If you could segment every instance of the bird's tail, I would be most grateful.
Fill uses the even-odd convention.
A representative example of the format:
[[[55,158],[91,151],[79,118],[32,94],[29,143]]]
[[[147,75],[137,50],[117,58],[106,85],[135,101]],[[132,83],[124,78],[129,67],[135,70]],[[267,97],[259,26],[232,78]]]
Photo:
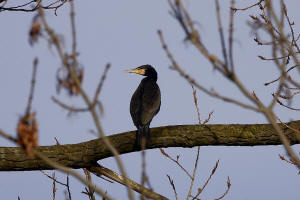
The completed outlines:
[[[149,145],[150,141],[150,134],[149,125],[144,125],[146,126],[142,126],[138,128],[137,133],[137,146],[141,148],[142,150],[146,148]]]

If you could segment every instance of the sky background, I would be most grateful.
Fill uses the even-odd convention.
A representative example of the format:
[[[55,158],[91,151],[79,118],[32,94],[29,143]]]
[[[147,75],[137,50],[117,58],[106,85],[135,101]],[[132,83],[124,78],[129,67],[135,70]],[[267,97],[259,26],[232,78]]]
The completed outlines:
[[[184,42],[184,33],[178,24],[169,13],[170,9],[166,0],[131,0],[127,1],[116,0],[112,1],[75,1],[77,39],[79,55],[78,60],[84,68],[85,72],[83,87],[89,95],[93,95],[106,64],[112,63],[99,99],[104,107],[104,113],[100,119],[106,135],[135,130],[129,111],[130,98],[142,78],[137,75],[124,73],[124,69],[129,69],[145,64],[150,64],[155,67],[158,73],[158,82],[162,95],[162,105],[159,113],[151,123],[151,127],[197,123],[197,116],[194,105],[191,86],[174,71],[169,69],[170,63],[161,46],[157,33],[158,29],[162,30],[169,48],[180,65],[200,83],[208,88],[213,88],[221,94],[247,102],[237,89],[217,72],[193,46]],[[37,112],[40,145],[55,145],[55,136],[61,144],[73,144],[97,138],[89,132],[96,129],[89,113],[80,113],[68,117],[67,112],[51,101],[52,95],[69,104],[83,107],[84,103],[80,98],[70,98],[63,89],[60,94],[56,94],[56,71],[61,64],[54,47],[50,47],[42,37],[36,45],[30,47],[28,34],[32,20],[36,13],[0,12],[1,31],[0,44],[0,90],[1,94],[0,113],[0,128],[15,136],[16,125],[20,115],[24,113],[30,86],[33,58],[39,57],[36,90],[33,103],[33,110]],[[227,176],[231,178],[232,187],[225,199],[300,199],[300,179],[296,168],[280,160],[278,154],[286,155],[283,146],[238,147],[201,147],[198,169],[193,194],[203,185],[216,161],[220,159],[219,166],[211,181],[201,195],[200,199],[213,199],[219,197],[226,189]],[[277,78],[278,72],[272,62],[262,62],[256,55],[270,56],[270,49],[256,45],[247,22],[250,14],[257,14],[257,7],[243,12],[235,13],[234,58],[237,73],[249,91],[255,91],[258,97],[265,103],[270,102],[276,85],[265,87],[264,83]],[[22,199],[52,199],[52,182],[39,171],[33,172],[0,172],[0,199],[16,199],[18,195]],[[174,164],[163,156],[158,149],[147,150],[147,172],[155,191],[171,199],[175,197],[166,175],[170,175],[174,181],[180,200],[186,197],[190,182],[187,176]],[[210,97],[197,91],[201,117],[204,120],[212,110],[214,113],[209,123],[213,124],[246,123],[252,124],[268,122],[262,115]],[[192,17],[196,22],[201,38],[210,51],[221,57],[221,51],[216,21],[214,1],[186,0],[185,4]],[[46,16],[51,27],[63,37],[65,51],[71,52],[71,34],[69,12],[69,5],[65,4],[62,8],[58,9],[56,17],[53,11],[47,11]],[[130,178],[140,183],[141,161],[140,152],[121,155]],[[180,155],[180,161],[188,170],[192,171],[196,154],[196,148],[169,148],[165,151],[173,156]],[[126,188],[116,183],[109,183],[94,176],[95,183],[116,199],[127,199]],[[289,0],[286,3],[290,18],[296,22],[295,31],[299,31],[298,23],[300,2]],[[277,105],[274,109],[282,121],[296,120],[300,113],[289,111]],[[84,186],[72,177],[71,182],[72,200],[88,198],[80,192],[84,190]],[[226,32],[228,30],[229,0],[223,0],[221,4],[221,13]],[[100,164],[113,170],[119,170],[113,157],[99,161]],[[236,7],[245,7],[256,1],[237,1]],[[64,199],[64,188],[58,186],[57,199]],[[0,146],[13,146],[15,145],[0,137]],[[58,172],[58,179],[65,182],[66,176]],[[296,145],[292,147],[298,152],[300,146]],[[293,106],[298,106],[294,101]]]

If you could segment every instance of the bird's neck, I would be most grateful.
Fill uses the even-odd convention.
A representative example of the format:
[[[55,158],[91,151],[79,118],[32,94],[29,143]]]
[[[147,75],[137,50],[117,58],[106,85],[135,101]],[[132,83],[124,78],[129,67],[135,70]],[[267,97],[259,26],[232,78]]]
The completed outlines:
[[[157,74],[153,74],[150,76],[145,77],[147,78],[143,78],[146,80],[152,80],[156,82],[157,80]]]
[[[156,82],[157,80],[157,72],[153,70],[149,70],[151,71],[147,71],[149,72],[145,75],[148,77],[145,77],[149,80],[152,80]]]

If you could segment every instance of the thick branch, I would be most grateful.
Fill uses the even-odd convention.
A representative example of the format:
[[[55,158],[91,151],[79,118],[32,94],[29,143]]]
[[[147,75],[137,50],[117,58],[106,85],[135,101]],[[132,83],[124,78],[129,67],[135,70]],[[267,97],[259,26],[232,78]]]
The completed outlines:
[[[281,145],[280,139],[271,124],[248,124],[244,125],[236,124],[224,125],[184,125],[160,127],[151,129],[151,141],[150,148],[173,147],[183,147],[206,146],[216,145],[231,146],[246,146],[269,145]],[[104,144],[102,139],[98,139],[76,144],[67,145],[43,146],[39,147],[39,151],[52,160],[67,167],[76,168],[90,168],[96,161],[113,156],[110,151]],[[54,169],[39,159],[28,159],[24,150],[18,147],[0,147],[0,171],[16,171],[39,170]],[[138,151],[134,148],[135,140],[135,132],[131,131],[120,134],[109,136],[109,139],[116,148],[120,154]],[[296,133],[285,125],[279,124],[282,128],[285,134],[292,144],[300,144]],[[295,130],[300,130],[300,120],[287,123],[287,125]]]

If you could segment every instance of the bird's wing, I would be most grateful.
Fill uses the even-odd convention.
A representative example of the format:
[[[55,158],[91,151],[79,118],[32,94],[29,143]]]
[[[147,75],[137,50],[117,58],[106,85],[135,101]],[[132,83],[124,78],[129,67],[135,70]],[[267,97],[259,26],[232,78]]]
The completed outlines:
[[[139,86],[134,93],[131,99],[130,106],[130,113],[134,124],[137,128],[140,124],[141,126],[141,118],[142,104],[142,94],[143,92],[141,87]]]
[[[144,91],[148,91],[146,92],[144,92],[142,96],[142,106],[141,123],[144,124],[148,124],[152,121],[153,117],[157,114],[160,108],[161,101],[161,97],[160,90],[157,84],[155,83],[156,84],[152,84],[146,85]]]

